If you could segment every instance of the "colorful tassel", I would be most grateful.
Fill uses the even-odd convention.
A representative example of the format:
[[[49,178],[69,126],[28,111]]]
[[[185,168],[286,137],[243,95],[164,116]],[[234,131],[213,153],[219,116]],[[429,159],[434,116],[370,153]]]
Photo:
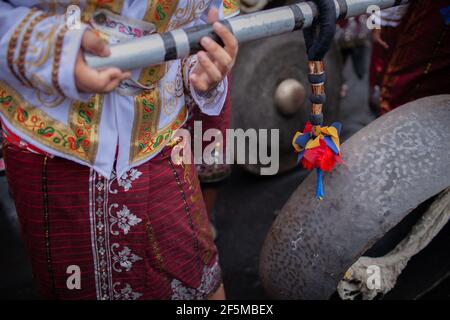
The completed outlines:
[[[312,107],[311,122],[306,123],[303,132],[297,132],[293,139],[292,144],[296,152],[298,152],[298,163],[308,170],[316,169],[317,175],[317,179],[316,198],[322,200],[324,196],[323,183],[323,172],[331,172],[337,163],[342,163],[340,152],[340,143],[339,138],[342,128],[341,123],[334,123],[330,126],[322,126],[323,119],[322,106],[325,100],[324,82],[325,78],[324,66],[322,61],[310,61],[309,65],[310,69],[309,79],[312,84],[312,97],[311,95]]]
[[[314,135],[312,130],[313,126],[309,121],[305,126],[305,127],[303,132],[297,132],[292,143],[294,148],[298,153],[297,161],[307,170],[312,170],[316,168],[318,181],[317,182],[317,192],[316,197],[319,199],[323,199],[324,192],[322,184],[323,172],[330,172],[334,169],[335,165],[341,163],[339,136],[341,132],[342,127],[340,123],[334,123],[329,127],[321,127],[319,126],[315,129],[319,132],[318,137]]]

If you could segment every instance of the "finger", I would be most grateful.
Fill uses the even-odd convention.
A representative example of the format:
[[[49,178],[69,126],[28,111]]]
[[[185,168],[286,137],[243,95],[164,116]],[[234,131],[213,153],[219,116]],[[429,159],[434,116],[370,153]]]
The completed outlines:
[[[99,72],[99,84],[100,88],[98,90],[103,93],[108,93],[114,90],[119,86],[122,81],[132,76],[128,73],[123,73],[120,69],[114,68],[109,68]]]
[[[373,40],[376,44],[377,43],[385,49],[388,49],[389,47],[389,45],[381,38],[381,34],[380,34],[379,30],[377,30],[373,32]]]
[[[209,10],[207,20],[207,22],[211,24],[219,20],[219,13],[217,8],[213,7]]]
[[[86,92],[101,93],[105,93],[106,89],[111,81],[116,78],[119,78],[120,74],[120,70],[109,69],[99,72],[90,70],[86,70],[85,74],[81,80],[84,87],[87,88]]]
[[[130,71],[126,71],[128,72],[122,72],[122,77],[121,81],[124,81],[130,79],[132,76],[132,72]]]
[[[103,93],[108,93],[114,91],[120,84],[121,83],[121,79],[120,78],[116,78],[111,80],[110,80],[107,85],[103,88]]]
[[[110,50],[108,44],[95,33],[89,30],[85,32],[83,36],[81,45],[84,50],[95,55],[103,57],[106,57],[110,55]]]
[[[105,87],[103,90],[105,91],[103,92],[110,92],[114,90],[119,86],[121,82],[131,78],[131,72],[123,72],[120,74],[115,74],[111,77],[110,78]]]
[[[199,76],[195,74],[191,74],[189,79],[191,83],[196,90],[200,92],[206,92],[209,88],[209,86],[206,80],[202,80]]]
[[[207,52],[210,57],[213,58],[214,62],[219,69],[222,74],[223,75],[227,74],[230,70],[232,66],[233,62],[233,58],[231,58],[227,51],[223,48],[217,43],[209,37],[205,37],[201,39],[201,43],[203,47]]]
[[[237,56],[238,50],[238,42],[236,38],[231,31],[226,28],[223,24],[216,22],[213,26],[215,32],[222,40],[225,46],[225,49],[228,53],[233,59]]]
[[[98,83],[98,71],[89,67],[88,66],[83,59],[80,54],[77,59],[76,69],[75,70],[75,74],[76,84],[79,90],[83,92],[94,93]]]
[[[86,63],[80,62],[77,67],[76,72],[77,86],[80,90],[84,92],[95,93],[104,93],[109,92],[115,89],[120,83],[122,81],[132,75],[128,72],[124,73],[119,69],[115,68],[110,68],[103,70],[99,71],[89,67]]]
[[[389,49],[389,45],[384,41],[380,38],[379,37],[379,42],[381,46],[385,49]]]
[[[204,52],[199,52],[198,55],[199,62],[209,77],[211,81],[211,82],[216,83],[220,82],[222,80],[223,76],[216,65],[212,62],[208,55]]]

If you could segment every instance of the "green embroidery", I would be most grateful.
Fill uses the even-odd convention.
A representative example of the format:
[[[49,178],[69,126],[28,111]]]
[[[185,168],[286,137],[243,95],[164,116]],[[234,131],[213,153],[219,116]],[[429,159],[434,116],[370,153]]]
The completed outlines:
[[[157,13],[160,21],[163,21],[166,17],[166,12],[165,14],[164,10],[160,4],[158,4],[157,7]]]
[[[87,124],[91,124],[92,121],[90,117],[86,112],[85,110],[80,110],[79,112],[79,116],[86,121]]]
[[[50,137],[54,135],[55,131],[56,130],[52,127],[47,127],[44,129],[38,129],[37,132],[39,135],[47,136],[45,137]]]
[[[151,112],[153,112],[155,108],[154,104],[153,103],[149,103],[148,101],[144,99],[143,102],[143,103],[146,108],[143,109],[147,112],[153,111]]]
[[[12,96],[8,96],[4,97],[0,97],[0,103],[4,104],[12,102]]]
[[[162,142],[163,140],[163,136],[161,135],[159,135],[156,140],[153,146],[153,148],[157,148]]]

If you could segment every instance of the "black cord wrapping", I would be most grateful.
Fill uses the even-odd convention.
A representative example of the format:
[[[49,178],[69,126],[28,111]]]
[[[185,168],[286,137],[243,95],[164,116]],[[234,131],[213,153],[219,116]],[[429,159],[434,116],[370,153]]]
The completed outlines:
[[[319,12],[319,17],[310,28],[304,29],[304,36],[307,49],[307,54],[310,61],[321,61],[330,48],[333,41],[336,30],[336,8],[333,0],[312,0],[312,2],[316,4]]]

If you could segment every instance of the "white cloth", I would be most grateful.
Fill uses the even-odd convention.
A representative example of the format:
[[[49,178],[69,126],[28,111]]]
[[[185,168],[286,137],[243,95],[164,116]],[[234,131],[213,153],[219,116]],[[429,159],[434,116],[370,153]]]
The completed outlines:
[[[382,10],[379,13],[374,15],[374,23],[382,27],[397,27],[400,23],[403,17],[406,13],[408,9],[409,5],[405,4],[406,5],[401,5],[394,7]]]
[[[40,109],[53,119],[65,125],[69,125],[69,110],[74,101],[88,101],[91,95],[80,94],[75,85],[74,68],[82,37],[87,27],[84,23],[80,29],[69,30],[64,38],[58,78],[61,89],[66,98],[56,105],[51,103],[56,100],[56,91],[52,83],[52,66],[54,62],[52,58],[45,59],[47,53],[52,57],[55,40],[59,30],[65,25],[64,15],[68,6],[72,3],[79,4],[82,13],[86,5],[86,0],[70,1],[9,0],[0,2],[0,80],[17,91],[29,104]],[[25,141],[50,154],[71,160],[93,168],[105,177],[110,177],[114,169],[120,176],[135,166],[149,160],[158,154],[156,153],[137,163],[132,163],[129,156],[135,115],[134,96],[119,95],[118,91],[105,95],[98,132],[98,147],[95,158],[91,163],[40,142],[22,130],[5,115],[0,108],[0,115],[5,126]],[[25,57],[26,77],[32,81],[34,88],[30,88],[21,84],[10,70],[7,59],[10,40],[17,27],[27,14],[32,6],[39,9],[31,19],[51,9],[56,10],[57,15],[51,16],[36,24],[31,34],[30,42]],[[182,75],[181,60],[167,63],[166,75],[156,84],[160,89],[162,102],[158,128],[162,128],[175,119],[185,104],[184,92],[179,93],[169,89]],[[171,17],[169,29],[196,25],[205,23],[210,6],[219,7],[220,17],[224,17],[222,0],[180,0],[175,14]],[[198,94],[191,88],[191,94],[201,110],[208,115],[219,115],[225,102],[228,86],[226,78],[214,92],[215,96],[206,98]],[[140,23],[146,12],[148,1],[123,0],[121,16]],[[19,58],[21,42],[28,24],[22,30],[15,49],[15,59]],[[134,70],[132,80],[138,81],[141,70]],[[110,43],[118,42],[112,32],[109,39]],[[137,38],[133,35],[121,35],[127,39]],[[113,168],[117,149],[118,151],[117,165]]]
[[[394,249],[384,256],[380,257],[370,257],[362,256],[352,265],[338,285],[337,290],[340,297],[344,300],[352,300],[357,297],[361,296],[363,300],[371,300],[376,298],[380,294],[386,294],[394,288],[398,278],[406,267],[411,258],[417,254],[425,248],[444,227],[450,221],[450,187],[440,194],[437,198],[414,226],[410,232]],[[371,283],[370,279],[372,275],[379,276],[378,282],[378,286]],[[379,273],[375,274],[375,269],[379,269]]]

